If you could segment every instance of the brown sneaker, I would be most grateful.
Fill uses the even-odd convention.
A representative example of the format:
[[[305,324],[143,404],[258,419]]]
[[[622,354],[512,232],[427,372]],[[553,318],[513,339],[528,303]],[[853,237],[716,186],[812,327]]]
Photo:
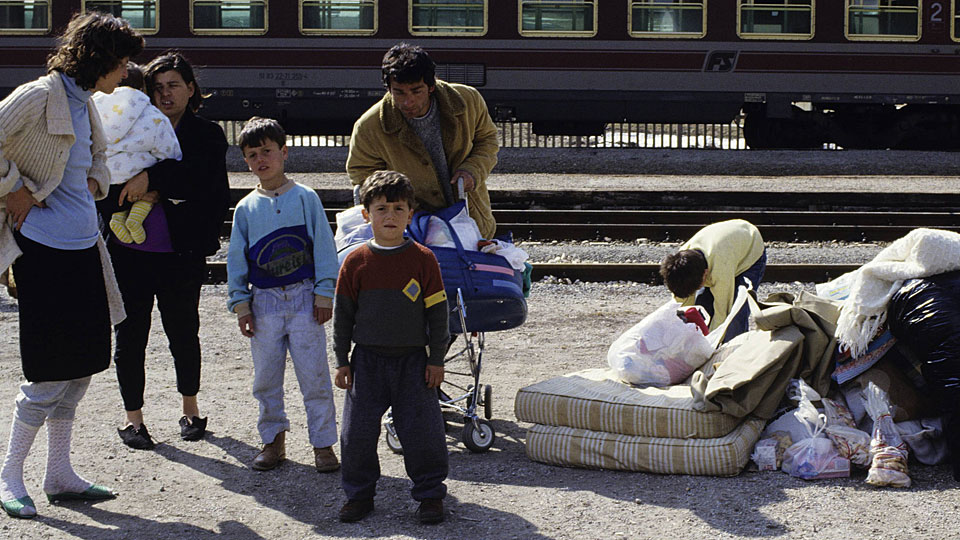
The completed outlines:
[[[271,443],[265,445],[261,451],[255,458],[252,463],[252,468],[256,470],[263,471],[274,469],[285,459],[285,432],[281,431]]]
[[[442,499],[432,498],[421,500],[417,513],[420,523],[425,524],[433,524],[442,522],[444,518],[443,502]]]
[[[317,471],[322,473],[335,471],[339,469],[340,465],[336,455],[331,447],[318,448],[314,447],[315,464]]]
[[[374,500],[371,498],[367,499],[350,500],[339,510],[339,520],[342,522],[355,522],[362,519],[374,510]]]

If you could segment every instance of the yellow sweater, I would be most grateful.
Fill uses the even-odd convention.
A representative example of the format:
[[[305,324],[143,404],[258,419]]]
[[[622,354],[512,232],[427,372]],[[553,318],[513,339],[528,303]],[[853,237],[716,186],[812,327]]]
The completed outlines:
[[[707,273],[704,283],[704,287],[709,287],[714,298],[714,314],[708,327],[713,330],[725,320],[732,306],[736,293],[734,284],[736,276],[744,272],[760,259],[764,250],[764,243],[759,231],[754,225],[744,220],[736,219],[711,224],[698,231],[693,237],[680,247],[680,250],[700,250],[707,260]],[[696,294],[686,298],[677,298],[684,306],[693,305]]]

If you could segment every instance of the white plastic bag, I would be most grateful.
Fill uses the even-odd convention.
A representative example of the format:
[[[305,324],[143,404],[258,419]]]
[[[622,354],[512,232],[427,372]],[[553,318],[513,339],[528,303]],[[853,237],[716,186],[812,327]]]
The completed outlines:
[[[336,218],[337,229],[334,238],[336,246],[339,250],[356,243],[362,242],[372,237],[372,229],[370,224],[362,217],[362,205],[358,205],[337,213]]]
[[[525,262],[529,259],[529,255],[522,249],[517,247],[512,243],[494,239],[489,241],[492,242],[481,249],[481,252],[495,254],[504,257],[514,269],[522,272],[525,268]]]
[[[459,213],[450,220],[450,225],[466,251],[478,251],[478,242],[483,238],[476,223],[469,215],[466,206]],[[428,221],[425,241],[428,246],[455,248],[454,242],[451,236],[451,231],[443,220],[435,216],[431,216]]]
[[[821,399],[822,404],[823,402],[827,423],[825,431],[828,437],[832,441],[840,456],[849,459],[851,463],[863,467],[868,467],[870,463],[870,442],[871,438],[869,434],[857,428],[852,414],[843,403],[826,398]]]
[[[791,389],[795,394],[790,398],[798,400],[798,407],[793,413],[803,424],[808,436],[788,448],[784,454],[782,470],[790,475],[804,479],[824,478],[849,475],[849,462],[840,456],[829,439],[825,437],[823,433],[826,427],[826,416],[818,412],[812,403],[812,399],[819,399],[819,395],[801,379],[791,382]],[[843,468],[845,462],[845,475]]]
[[[622,380],[638,385],[667,386],[681,382],[709,359],[714,348],[694,323],[685,323],[675,314],[681,304],[670,300],[623,334],[610,346],[607,357],[608,362]]]
[[[864,390],[866,410],[870,417],[874,419],[873,437],[871,441],[871,453],[872,459],[866,482],[875,486],[910,487],[911,483],[907,468],[908,456],[907,446],[902,439],[893,421],[890,411],[890,404],[886,393],[871,381]]]

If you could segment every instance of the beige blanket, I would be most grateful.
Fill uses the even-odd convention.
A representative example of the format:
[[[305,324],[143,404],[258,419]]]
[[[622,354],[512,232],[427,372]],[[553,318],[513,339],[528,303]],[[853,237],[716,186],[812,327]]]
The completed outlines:
[[[920,228],[912,231],[883,250],[870,262],[858,269],[848,297],[845,301],[837,324],[836,335],[843,350],[849,349],[854,359],[864,352],[886,318],[887,304],[905,280],[929,276],[960,269],[960,234],[943,230]]]

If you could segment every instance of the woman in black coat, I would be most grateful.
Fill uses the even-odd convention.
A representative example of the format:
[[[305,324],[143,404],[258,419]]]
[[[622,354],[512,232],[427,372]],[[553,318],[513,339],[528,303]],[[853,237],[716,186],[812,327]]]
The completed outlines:
[[[229,206],[229,189],[225,161],[228,146],[222,130],[218,125],[195,114],[203,99],[190,63],[179,53],[173,52],[157,57],[145,67],[146,88],[151,100],[168,118],[174,126],[183,155],[182,161],[165,160],[143,171],[122,185],[117,202],[121,204],[144,199],[156,203],[144,222],[148,240],[140,244],[125,244],[113,237],[110,252],[127,313],[127,319],[116,327],[115,363],[126,414],[126,426],[118,431],[124,443],[136,449],[152,449],[154,444],[143,421],[143,396],[145,384],[145,354],[155,297],[175,364],[178,391],[182,395],[183,415],[178,421],[183,440],[198,440],[204,436],[207,419],[201,418],[197,401],[200,379],[199,307],[200,289],[206,277],[206,257],[219,250],[219,232]],[[101,213],[107,215],[108,209],[101,208]]]

